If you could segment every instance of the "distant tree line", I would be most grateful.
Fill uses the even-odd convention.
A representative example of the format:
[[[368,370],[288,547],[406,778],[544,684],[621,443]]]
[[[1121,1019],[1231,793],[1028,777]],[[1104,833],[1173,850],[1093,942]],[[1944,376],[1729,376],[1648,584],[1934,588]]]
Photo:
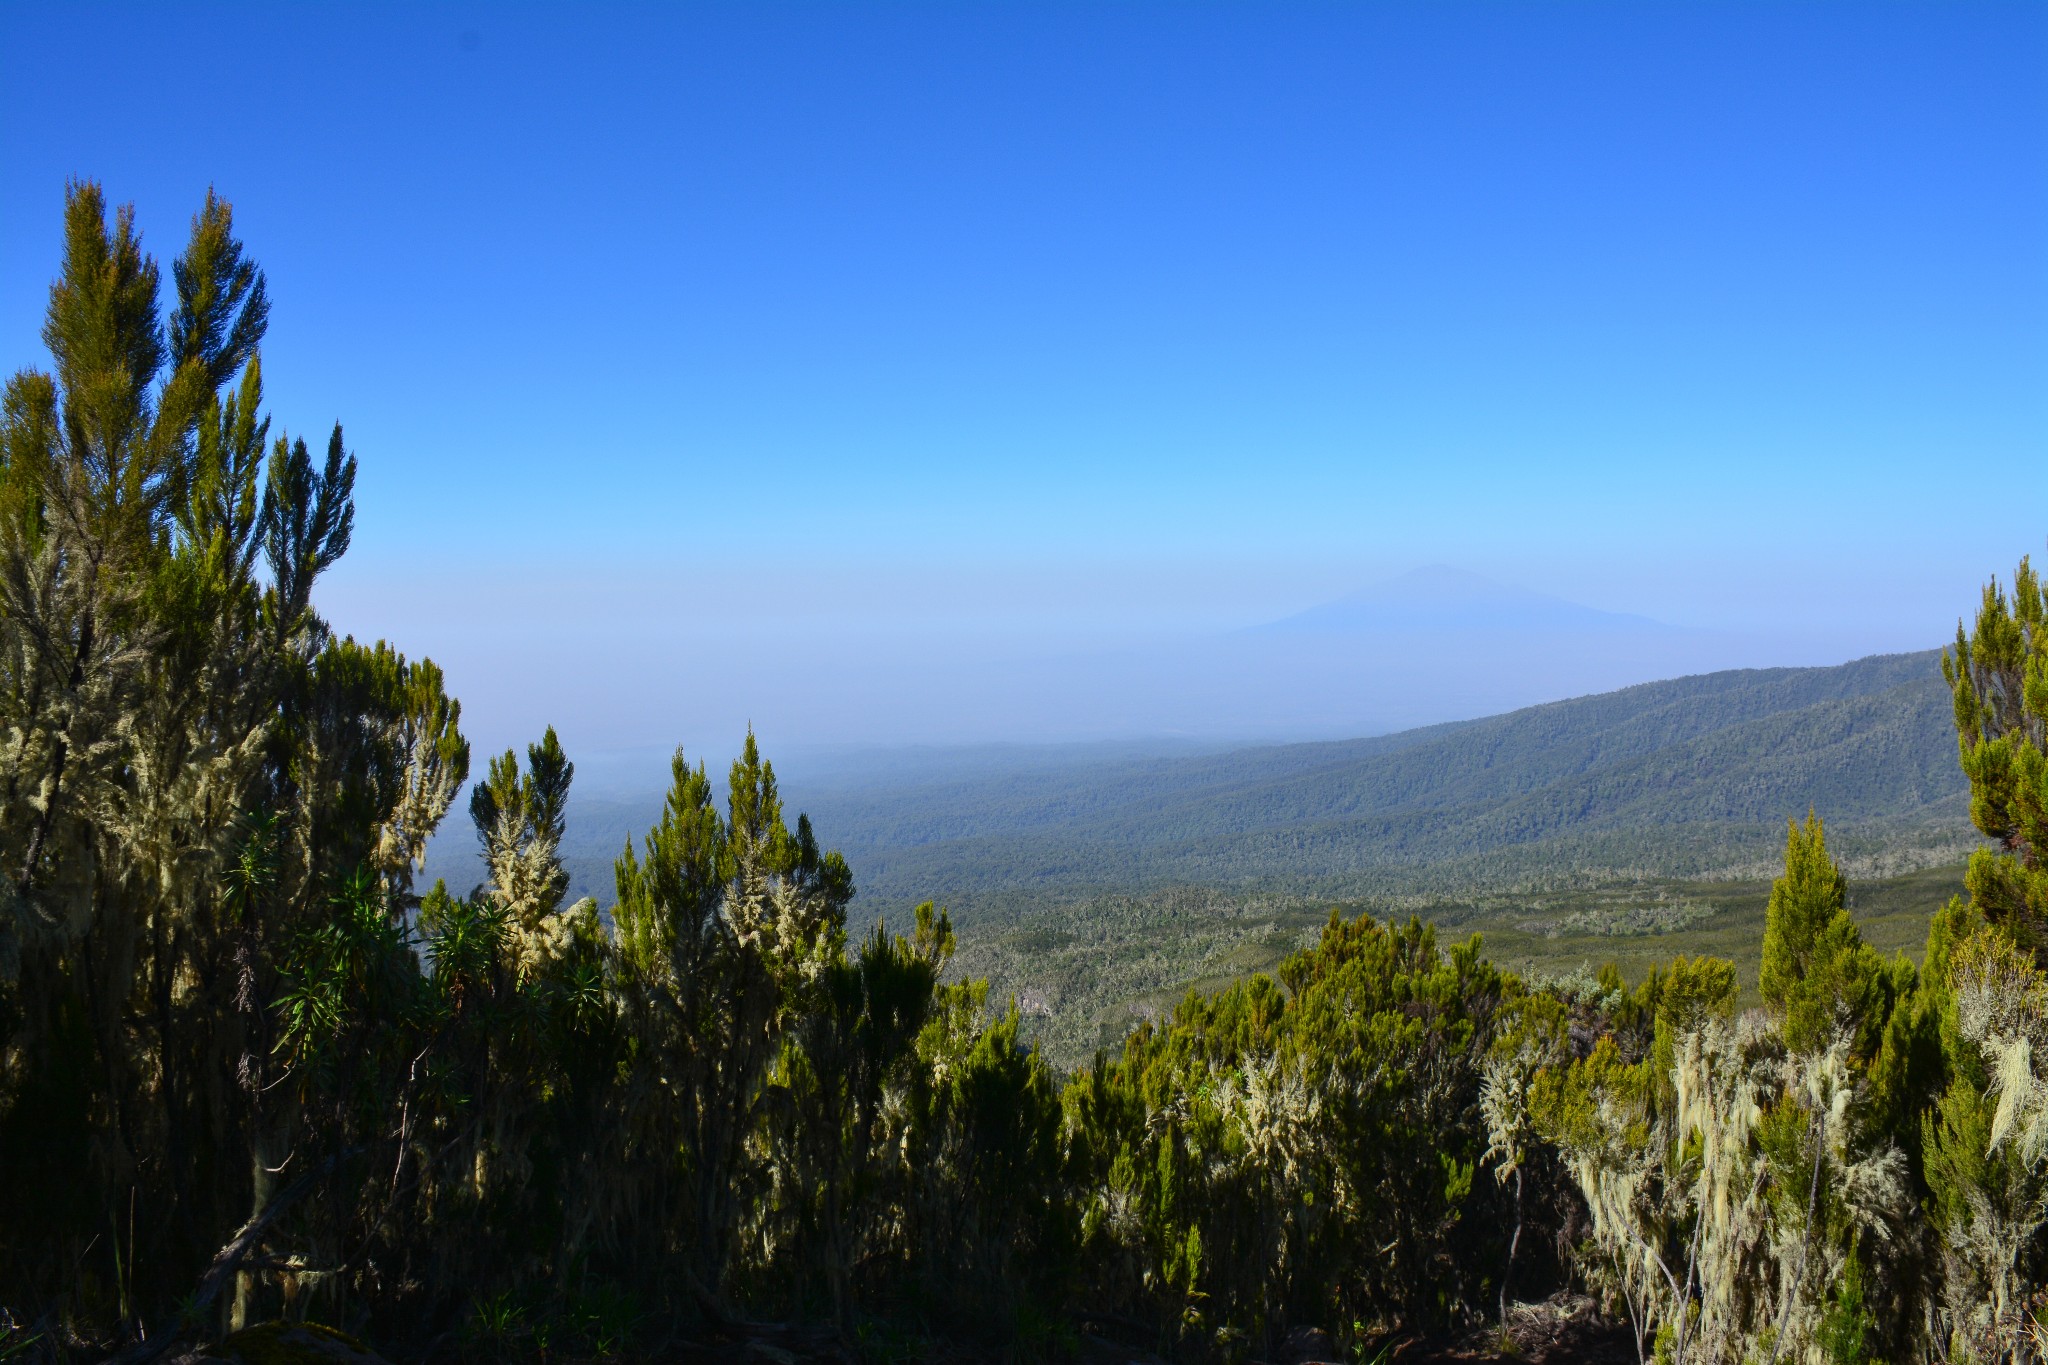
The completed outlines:
[[[89,184],[72,187],[44,336],[52,364],[7,382],[0,442],[0,1361],[142,1357],[281,1318],[317,1320],[407,1350],[483,1359],[631,1355],[777,1320],[812,1324],[849,1352],[888,1355],[901,1332],[937,1332],[1038,1360],[1070,1353],[1081,1314],[1126,1325],[1177,1361],[1269,1360],[1288,1330],[1316,1325],[1348,1344],[1507,1320],[1513,1302],[1578,1288],[1661,1362],[2032,1361],[2043,1353],[2048,1168],[2048,620],[2032,567],[1991,588],[1946,661],[1973,821],[1986,837],[1961,896],[1933,917],[1924,961],[1884,960],[1860,941],[1818,818],[1792,825],[1764,936],[1760,1009],[1740,1011],[1730,963],[1682,957],[1644,979],[1532,985],[1421,924],[1338,918],[1278,970],[1182,1005],[1067,1078],[1019,1042],[1017,1013],[946,973],[954,936],[944,911],[850,935],[851,872],[784,803],[751,736],[720,792],[678,753],[660,821],[619,855],[612,905],[568,901],[560,848],[573,768],[553,734],[488,761],[467,802],[489,878],[469,893],[413,886],[425,845],[472,776],[458,708],[432,663],[333,635],[312,606],[315,582],[349,547],[356,465],[336,427],[320,454],[261,414],[266,285],[210,194],[165,285],[132,223]]]

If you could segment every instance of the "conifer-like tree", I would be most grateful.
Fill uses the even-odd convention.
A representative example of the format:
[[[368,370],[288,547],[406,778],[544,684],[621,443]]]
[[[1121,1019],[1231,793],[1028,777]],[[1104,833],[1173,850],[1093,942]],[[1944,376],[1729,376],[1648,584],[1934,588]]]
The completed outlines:
[[[175,1288],[184,1293],[232,1229],[269,1205],[289,1155],[304,1169],[348,1149],[353,1122],[310,1132],[304,1099],[335,1100],[332,1042],[349,1032],[334,1010],[368,959],[334,933],[389,929],[407,912],[411,870],[468,768],[456,708],[431,665],[333,638],[311,605],[315,581],[348,548],[355,464],[335,427],[319,466],[303,442],[269,434],[258,353],[270,310],[264,278],[235,238],[228,203],[209,193],[166,285],[127,208],[111,213],[97,185],[73,184],[65,196],[65,254],[42,331],[52,369],[15,374],[0,405],[0,1024],[0,1281],[130,1323]],[[309,1007],[295,1022],[272,1009],[283,998]]]
[[[1826,849],[1824,828],[1818,816],[1810,814],[1804,825],[1793,823],[1788,830],[1784,874],[1774,882],[1767,905],[1759,975],[1759,993],[1776,1020],[1789,1049],[1800,1054],[1816,1053],[1845,1037],[1857,1058],[1869,1060],[1882,1027],[1882,961],[1864,944],[1847,907],[1847,880]]]
[[[2002,927],[2020,945],[2048,962],[2048,820],[2048,597],[2029,559],[2021,559],[2008,594],[1995,579],[1985,587],[1973,631],[1959,623],[1954,647],[1943,654],[1944,673],[1952,689],[1962,766],[1970,781],[1972,822],[1994,845],[1972,856],[1966,882],[1973,904],[1991,923]]]
[[[2048,961],[2048,869],[2042,862],[2048,828],[2048,608],[2039,576],[2023,558],[2007,594],[1995,579],[1985,587],[1973,630],[1959,624],[1956,642],[1942,662],[1952,690],[1962,767],[1970,782],[1972,820],[1992,844],[1973,853],[1964,879],[1967,893],[1934,918],[1927,954],[1927,1014],[1939,1037],[1946,1085],[1923,1123],[1922,1146],[1933,1221],[1941,1237],[1940,1334],[1953,1353],[1989,1360],[2019,1360],[2046,1345],[2027,1301],[2038,1289],[2048,1208],[2048,1158],[2026,1119],[2044,1091],[2042,1043],[2048,1041],[2048,993],[2039,988],[2039,968]]]

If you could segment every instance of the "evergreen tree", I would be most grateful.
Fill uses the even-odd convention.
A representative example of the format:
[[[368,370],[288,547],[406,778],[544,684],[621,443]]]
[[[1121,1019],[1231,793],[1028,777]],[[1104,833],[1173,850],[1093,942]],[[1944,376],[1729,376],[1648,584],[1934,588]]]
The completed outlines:
[[[373,914],[389,929],[406,910],[411,871],[468,765],[456,708],[431,665],[332,638],[310,605],[314,582],[348,547],[354,467],[337,427],[317,469],[303,443],[269,435],[258,352],[270,309],[263,277],[234,238],[229,205],[209,194],[171,271],[171,302],[126,208],[111,215],[97,185],[74,184],[65,197],[65,256],[43,330],[53,369],[17,373],[0,404],[0,904],[0,1167],[0,1282],[129,1323],[171,1291],[186,1292],[228,1232],[269,1204],[288,1153],[313,1166],[347,1151],[352,1124],[309,1133],[283,1082],[335,1078],[316,1042],[341,1025],[311,1007],[336,1000],[316,978],[359,980],[369,945],[313,944]],[[279,1033],[278,999],[310,1007]]]
[[[1966,882],[1974,906],[2020,944],[2048,962],[2048,798],[2048,603],[2039,574],[2022,558],[2008,595],[1995,579],[1985,587],[1973,631],[1959,624],[1954,648],[1944,653],[1944,673],[1952,689],[1962,766],[1970,781],[1972,822],[1995,846],[1972,855]]]
[[[1827,851],[1823,823],[1811,813],[1803,826],[1794,822],[1788,829],[1784,874],[1774,882],[1767,906],[1758,987],[1787,1044],[1796,1053],[1811,1054],[1825,1049],[1839,1037],[1848,1039],[1854,1056],[1865,1061],[1873,1054],[1885,1023],[1882,961],[1864,944],[1847,907],[1847,881]]]

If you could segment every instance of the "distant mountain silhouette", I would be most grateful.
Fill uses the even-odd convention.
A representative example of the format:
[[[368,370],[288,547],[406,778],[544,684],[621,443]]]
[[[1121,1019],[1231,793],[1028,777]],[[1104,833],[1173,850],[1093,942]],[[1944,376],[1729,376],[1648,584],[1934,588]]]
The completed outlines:
[[[1254,629],[1258,633],[1416,633],[1494,631],[1601,634],[1669,632],[1675,629],[1647,617],[1600,610],[1519,587],[1503,584],[1459,568],[1439,565],[1422,568]]]

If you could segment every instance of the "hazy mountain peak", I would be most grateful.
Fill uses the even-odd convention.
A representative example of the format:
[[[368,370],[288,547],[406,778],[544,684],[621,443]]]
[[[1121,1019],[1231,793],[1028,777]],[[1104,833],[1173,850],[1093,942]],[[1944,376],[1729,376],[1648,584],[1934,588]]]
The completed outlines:
[[[1418,567],[1407,572],[1356,590],[1338,601],[1460,602],[1510,599],[1548,602],[1558,600],[1519,585],[1506,584],[1459,566],[1437,563]]]

